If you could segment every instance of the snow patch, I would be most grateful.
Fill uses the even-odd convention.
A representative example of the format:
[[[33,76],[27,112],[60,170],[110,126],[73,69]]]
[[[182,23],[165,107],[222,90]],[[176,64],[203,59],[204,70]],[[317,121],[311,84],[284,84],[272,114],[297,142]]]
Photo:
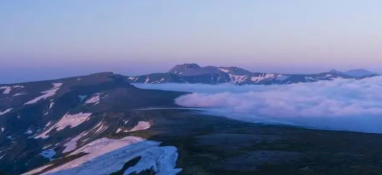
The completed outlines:
[[[276,79],[276,80],[280,81],[284,81],[289,78],[290,78],[290,76],[282,75],[278,75]]]
[[[317,80],[312,77],[304,77],[305,80],[310,81],[315,81]]]
[[[98,93],[96,94],[85,102],[85,104],[92,104],[97,105],[100,101],[100,94]]]
[[[247,78],[247,76],[245,75],[235,75],[229,74],[230,80],[231,78],[231,83],[238,84],[244,82]]]
[[[34,132],[30,129],[29,129],[24,133],[28,135],[33,133]]]
[[[46,127],[51,125],[53,123],[50,121],[45,125]]]
[[[1,132],[4,132],[5,128],[3,126],[1,129]]]
[[[46,158],[49,158],[51,162],[52,159],[53,160],[52,156],[53,158],[56,154],[56,152],[52,149],[47,149],[49,150],[45,150],[40,153],[40,155]]]
[[[116,132],[117,133],[121,132],[123,130],[120,128],[118,128]]]
[[[4,90],[3,93],[4,94],[9,94],[11,91],[13,89],[9,86],[2,86],[1,88],[0,86],[0,90]]]
[[[12,88],[22,88],[25,86],[18,85],[14,85],[12,86],[4,86],[0,87],[0,90],[3,90],[3,94],[10,94],[10,93],[12,90]]]
[[[53,145],[51,144],[47,145],[46,145],[42,148],[45,149],[46,149],[50,147],[51,146]]]
[[[148,76],[145,81],[145,85],[146,84],[150,81],[150,78]]]
[[[49,107],[45,114],[43,115],[48,115],[49,114],[49,110],[54,106],[54,102],[52,100],[49,105]]]
[[[128,131],[130,132],[144,130],[149,129],[151,126],[149,122],[141,121],[135,126],[135,127]]]
[[[49,110],[50,109],[53,107],[54,103],[55,102],[51,101],[49,106]]]
[[[175,175],[182,170],[175,168],[178,156],[177,149],[171,146],[160,147],[160,142],[151,141],[138,137],[130,136],[120,139],[114,139],[102,138],[94,141],[82,147],[71,154],[74,155],[82,152],[87,154],[70,162],[43,173],[43,175],[66,175],[68,174],[85,175],[91,174],[96,175],[110,174],[120,170],[125,163],[137,157],[141,157],[141,160],[134,166],[126,170],[124,174],[131,174],[133,171],[138,173],[151,168],[155,171],[157,175]]]
[[[84,132],[73,138],[63,146],[67,147],[63,150],[62,154],[63,153],[65,153],[70,152],[76,149],[77,145],[77,141],[81,139],[81,138],[87,134],[87,132]]]
[[[223,72],[228,73],[229,71],[229,69],[219,68],[219,70],[221,70]]]
[[[13,108],[10,108],[3,111],[0,111],[0,115],[5,115],[5,114],[10,112],[12,109]]]
[[[251,77],[251,80],[254,82],[259,82],[263,80],[270,79],[275,77],[275,74],[262,74],[264,75],[255,76]]]
[[[46,99],[55,95],[58,90],[59,90],[62,85],[62,83],[53,83],[53,87],[52,89],[41,92],[43,95],[40,96],[35,98],[32,100],[25,103],[25,105],[37,103],[39,101],[43,99]]]
[[[102,122],[101,122],[94,128],[98,128],[97,129],[95,132],[95,133],[99,133],[107,129],[107,126],[102,124]]]
[[[45,139],[49,137],[50,136],[46,135],[54,129],[57,129],[55,130],[59,131],[63,129],[68,126],[72,128],[77,126],[88,120],[91,115],[91,113],[80,113],[76,114],[67,114],[59,121],[54,125],[44,132],[40,134],[35,137],[37,139],[41,138]]]
[[[21,93],[17,93],[13,95],[14,97],[24,95],[26,95],[26,93],[22,92]]]
[[[158,82],[161,83],[166,80],[163,78]]]

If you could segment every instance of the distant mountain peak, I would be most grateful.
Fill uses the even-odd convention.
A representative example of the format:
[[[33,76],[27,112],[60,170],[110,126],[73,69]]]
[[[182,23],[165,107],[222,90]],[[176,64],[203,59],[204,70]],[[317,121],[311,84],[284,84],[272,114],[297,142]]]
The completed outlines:
[[[346,71],[349,72],[361,72],[368,73],[372,73],[372,72],[362,68],[357,68],[359,69],[353,69]]]
[[[175,68],[180,69],[178,68],[184,69],[193,68],[197,68],[195,69],[201,68],[198,64],[194,63],[183,63],[185,64],[180,64],[173,67],[173,70]]]
[[[335,73],[342,73],[342,72],[335,69],[332,69],[328,72]]]
[[[211,66],[204,67],[200,67],[198,64],[192,63],[187,63],[183,64],[177,65],[170,70],[169,73],[185,76],[196,75],[212,73],[217,73],[218,71],[219,70],[215,67]]]
[[[345,74],[349,75],[350,76],[358,78],[361,77],[373,76],[377,74],[375,73],[362,68],[358,68],[360,69],[354,69],[346,71]]]
[[[198,64],[194,63],[184,63],[186,64],[182,64],[189,67],[199,67],[200,69],[200,66]]]

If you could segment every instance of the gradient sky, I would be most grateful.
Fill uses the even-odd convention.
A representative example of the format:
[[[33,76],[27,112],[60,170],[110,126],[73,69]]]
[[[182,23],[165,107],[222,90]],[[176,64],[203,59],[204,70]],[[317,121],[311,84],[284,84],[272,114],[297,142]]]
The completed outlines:
[[[318,0],[314,1],[304,0],[207,0],[192,0],[188,1],[168,0],[155,1],[151,0],[99,0],[1,0],[0,8],[0,82],[9,82],[61,77],[101,71],[112,71],[125,74],[133,75],[151,72],[165,71],[175,64],[187,62],[195,62],[201,65],[240,66],[255,71],[282,72],[292,73],[324,71],[333,68],[342,70],[362,67],[378,72],[382,72],[382,0]]]

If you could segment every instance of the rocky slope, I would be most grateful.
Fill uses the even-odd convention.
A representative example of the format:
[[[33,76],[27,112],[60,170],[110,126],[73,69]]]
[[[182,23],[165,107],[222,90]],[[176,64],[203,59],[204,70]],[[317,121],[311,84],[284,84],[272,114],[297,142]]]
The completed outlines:
[[[128,78],[130,83],[143,83],[150,84],[173,83],[188,83],[211,84],[232,83],[230,84],[240,85],[253,84],[260,85],[283,84],[301,83],[310,82],[315,82],[323,80],[332,80],[340,78],[348,79],[349,78],[361,79],[367,77],[376,76],[378,75],[364,70],[354,70],[346,72],[332,71],[314,74],[292,74],[270,73],[253,72],[237,67],[217,67],[211,66],[201,67],[196,64],[192,63],[188,64],[177,65],[166,73],[157,73],[139,76],[129,76]]]

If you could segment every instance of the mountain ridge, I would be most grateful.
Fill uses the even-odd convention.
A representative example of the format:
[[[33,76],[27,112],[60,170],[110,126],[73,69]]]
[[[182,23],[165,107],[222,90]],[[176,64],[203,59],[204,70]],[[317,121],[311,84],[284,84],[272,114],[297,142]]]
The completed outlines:
[[[379,75],[363,69],[357,69],[344,72],[338,71],[334,69],[326,72],[307,74],[292,74],[276,73],[254,72],[238,67],[232,66],[208,66],[202,67],[195,63],[186,63],[184,64],[179,64],[175,66],[167,72],[159,73],[154,73],[137,76],[127,76],[130,83],[160,84],[165,83],[188,83],[211,84],[229,83],[237,85],[261,85],[284,84],[314,82],[324,80],[333,80],[338,78],[349,79],[361,79],[369,77],[377,76]]]

